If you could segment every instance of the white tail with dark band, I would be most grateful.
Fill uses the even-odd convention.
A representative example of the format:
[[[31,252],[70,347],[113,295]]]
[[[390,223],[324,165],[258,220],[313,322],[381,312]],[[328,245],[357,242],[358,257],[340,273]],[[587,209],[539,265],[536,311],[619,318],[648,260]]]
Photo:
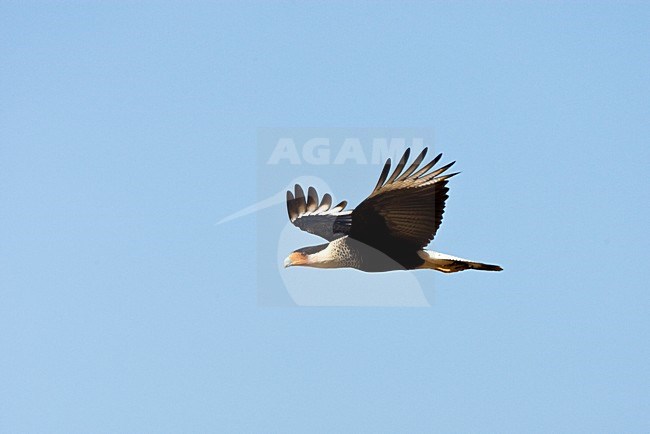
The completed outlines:
[[[470,269],[489,271],[503,271],[500,266],[471,261],[469,260],[441,253],[428,250],[419,250],[418,255],[426,262],[418,268],[425,269],[432,269],[447,273],[452,273]]]

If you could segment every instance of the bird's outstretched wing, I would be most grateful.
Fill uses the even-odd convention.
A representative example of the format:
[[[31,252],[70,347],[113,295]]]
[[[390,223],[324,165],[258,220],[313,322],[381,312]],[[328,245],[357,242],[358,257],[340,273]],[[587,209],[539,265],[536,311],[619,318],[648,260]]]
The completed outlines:
[[[392,173],[388,178],[392,160],[387,159],[380,177],[373,191],[352,213],[352,223],[349,235],[354,238],[378,249],[393,249],[397,248],[422,249],[433,239],[441,223],[448,191],[447,180],[458,173],[440,176],[455,163],[453,162],[431,172],[431,168],[441,159],[442,153],[425,165],[419,168],[427,153],[426,147],[406,170],[403,170],[411,153],[408,148]]]
[[[351,216],[352,210],[344,210],[347,202],[343,201],[332,208],[332,198],[328,193],[324,194],[320,203],[318,197],[316,190],[312,187],[308,187],[308,193],[306,197],[302,188],[297,183],[295,186],[295,194],[287,190],[287,208],[290,221],[297,227],[304,231],[308,232],[321,237],[329,241],[339,238],[349,233],[351,222]]]

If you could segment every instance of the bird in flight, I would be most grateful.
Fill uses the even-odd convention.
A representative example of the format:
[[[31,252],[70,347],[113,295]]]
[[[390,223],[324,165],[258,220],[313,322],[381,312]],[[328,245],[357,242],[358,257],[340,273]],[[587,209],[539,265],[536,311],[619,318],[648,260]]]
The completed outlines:
[[[477,262],[424,249],[433,239],[442,221],[448,189],[447,181],[458,173],[444,174],[455,162],[450,163],[432,171],[441,158],[442,153],[420,168],[427,152],[426,147],[404,171],[411,149],[406,151],[390,176],[391,160],[386,161],[376,186],[369,196],[353,210],[345,210],[346,200],[332,207],[332,197],[326,193],[320,202],[316,190],[309,186],[307,196],[300,186],[296,184],[294,193],[287,191],[287,208],[290,221],[302,230],[324,238],[328,243],[301,248],[291,253],[284,261],[284,267],[303,266],[322,268],[353,268],[367,272],[379,272],[395,270],[430,269],[450,273],[471,269],[491,271],[502,271],[500,266]]]

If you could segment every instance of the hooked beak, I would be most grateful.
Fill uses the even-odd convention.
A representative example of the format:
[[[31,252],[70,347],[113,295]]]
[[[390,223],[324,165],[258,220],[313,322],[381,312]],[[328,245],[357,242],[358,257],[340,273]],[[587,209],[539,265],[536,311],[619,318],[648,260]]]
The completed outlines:
[[[284,261],[284,267],[287,268],[291,266],[306,265],[307,263],[307,257],[305,254],[297,252],[292,252]]]

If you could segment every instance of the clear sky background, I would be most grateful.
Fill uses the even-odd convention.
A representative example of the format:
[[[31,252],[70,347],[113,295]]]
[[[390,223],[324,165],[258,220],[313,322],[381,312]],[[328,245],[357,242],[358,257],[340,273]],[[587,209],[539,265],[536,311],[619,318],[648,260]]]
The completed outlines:
[[[650,131],[650,5],[639,3],[356,3],[78,2],[4,2],[0,6],[0,432],[215,432],[220,429],[248,431],[629,432],[650,432],[650,255],[648,251]],[[270,308],[257,305],[255,216],[215,225],[221,218],[255,202],[257,127],[321,127],[433,127],[438,149],[457,161],[463,174],[453,180],[451,198],[437,242],[443,251],[500,263],[505,272],[435,275],[435,302],[431,308]],[[358,201],[371,189],[378,174],[375,166],[336,194]]]

